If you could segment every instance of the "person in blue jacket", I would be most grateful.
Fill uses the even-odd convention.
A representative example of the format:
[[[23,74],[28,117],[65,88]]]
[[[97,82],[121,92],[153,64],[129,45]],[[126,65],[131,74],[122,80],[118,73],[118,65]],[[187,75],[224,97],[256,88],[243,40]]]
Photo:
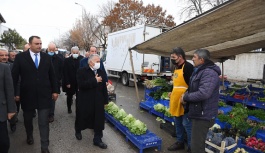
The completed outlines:
[[[104,67],[104,65],[101,59],[100,61],[100,68],[98,69],[102,70],[104,74],[103,79],[104,81],[105,79],[106,83],[108,83],[108,79],[106,71]],[[88,57],[84,58],[80,61],[80,65],[79,68],[80,68],[88,66],[88,58],[86,58]],[[91,46],[89,51],[86,52],[89,52],[89,55],[97,54],[97,51],[96,47],[92,46]]]

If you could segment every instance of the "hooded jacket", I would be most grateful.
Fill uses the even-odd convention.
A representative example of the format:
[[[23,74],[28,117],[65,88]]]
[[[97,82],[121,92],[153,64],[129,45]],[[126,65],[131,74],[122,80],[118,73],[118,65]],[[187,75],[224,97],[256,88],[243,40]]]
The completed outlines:
[[[186,92],[183,98],[183,100],[189,104],[189,112],[188,114],[189,118],[194,119],[210,120],[215,118],[217,116],[218,112],[219,89],[219,76],[221,72],[220,68],[211,61],[210,60],[206,60],[204,64],[198,67],[200,68],[197,69],[195,68],[190,80],[188,92]]]

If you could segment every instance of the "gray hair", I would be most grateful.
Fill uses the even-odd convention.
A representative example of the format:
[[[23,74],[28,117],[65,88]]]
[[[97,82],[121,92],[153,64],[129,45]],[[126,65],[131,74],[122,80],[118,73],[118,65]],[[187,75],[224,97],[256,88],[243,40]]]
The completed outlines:
[[[12,50],[8,52],[10,53],[9,54],[13,52],[15,53],[19,52],[16,50]]]
[[[205,60],[210,60],[210,52],[206,49],[198,49],[193,53],[196,54],[197,54],[199,58],[201,58]]]
[[[79,52],[79,48],[76,46],[75,46],[71,48],[71,52],[74,50],[78,50]]]
[[[91,62],[94,57],[99,57],[99,58],[101,57],[97,54],[93,54],[91,55],[90,55],[88,59],[88,63],[90,63],[90,60]]]
[[[0,51],[3,51],[7,52],[9,51],[5,48],[0,48]]]

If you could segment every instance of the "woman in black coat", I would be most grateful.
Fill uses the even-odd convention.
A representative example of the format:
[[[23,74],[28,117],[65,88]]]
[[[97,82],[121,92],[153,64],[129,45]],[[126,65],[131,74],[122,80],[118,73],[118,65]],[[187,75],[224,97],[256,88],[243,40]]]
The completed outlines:
[[[76,139],[81,140],[82,138],[81,131],[87,128],[94,129],[94,140],[93,138],[94,145],[98,146],[103,149],[107,148],[106,144],[102,142],[101,138],[103,137],[104,123],[105,122],[104,107],[108,102],[108,98],[106,85],[106,81],[102,79],[105,73],[99,69],[100,65],[100,57],[96,54],[90,56],[88,62],[88,66],[82,68],[77,71],[77,81],[79,89],[77,96],[76,120]]]

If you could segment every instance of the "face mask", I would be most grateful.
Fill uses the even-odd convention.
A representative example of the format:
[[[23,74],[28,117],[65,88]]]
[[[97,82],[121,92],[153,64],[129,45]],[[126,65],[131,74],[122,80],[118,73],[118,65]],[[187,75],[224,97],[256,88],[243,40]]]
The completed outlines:
[[[96,70],[100,68],[100,63],[94,63],[93,69],[97,69]]]
[[[176,60],[175,59],[171,59],[171,63],[175,65],[177,65]]]
[[[55,54],[58,54],[58,51],[55,51]]]
[[[49,55],[52,56],[54,55],[54,52],[48,52]]]
[[[77,59],[78,58],[78,54],[74,54],[72,55],[74,59]]]

